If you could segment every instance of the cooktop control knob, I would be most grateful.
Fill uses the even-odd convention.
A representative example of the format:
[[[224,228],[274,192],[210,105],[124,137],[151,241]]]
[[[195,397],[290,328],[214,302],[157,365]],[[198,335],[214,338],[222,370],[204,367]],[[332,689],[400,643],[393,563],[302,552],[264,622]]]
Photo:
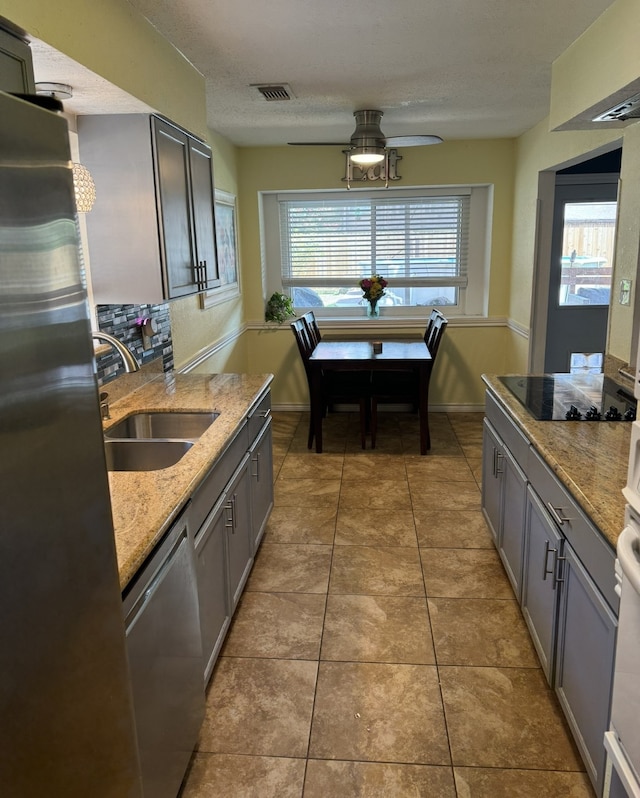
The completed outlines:
[[[624,415],[624,420],[627,421],[634,421],[636,418],[636,409],[631,407],[626,410],[626,411]]]
[[[605,414],[605,420],[610,421],[617,421],[622,419],[622,414],[615,406],[611,406]]]
[[[592,405],[585,415],[585,419],[589,421],[597,421],[601,420],[601,414],[595,405]]]
[[[569,410],[566,412],[565,417],[568,420],[580,420],[583,416],[575,405],[571,405]]]

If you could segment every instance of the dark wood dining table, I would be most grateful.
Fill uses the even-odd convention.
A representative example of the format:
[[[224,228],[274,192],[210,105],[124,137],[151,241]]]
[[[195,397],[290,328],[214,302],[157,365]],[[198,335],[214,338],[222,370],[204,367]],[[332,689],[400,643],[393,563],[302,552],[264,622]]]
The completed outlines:
[[[376,344],[382,343],[381,352],[374,352],[374,343],[370,341],[356,341],[322,340],[314,349],[309,359],[309,366],[311,377],[311,393],[310,400],[317,454],[322,452],[323,392],[323,372],[335,370],[389,371],[398,370],[414,370],[418,376],[419,393],[418,406],[420,425],[420,454],[426,455],[429,448],[428,405],[428,391],[430,371],[433,363],[431,355],[424,341],[383,340]]]

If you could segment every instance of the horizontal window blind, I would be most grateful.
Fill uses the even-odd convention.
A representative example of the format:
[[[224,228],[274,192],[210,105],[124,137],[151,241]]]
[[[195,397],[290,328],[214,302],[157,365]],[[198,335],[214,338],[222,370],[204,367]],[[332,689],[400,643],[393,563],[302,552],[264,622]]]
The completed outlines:
[[[353,197],[315,200],[279,199],[283,286],[351,286],[363,276],[378,274],[392,278],[396,286],[464,286],[467,282],[470,195],[463,194],[448,196],[390,198]]]

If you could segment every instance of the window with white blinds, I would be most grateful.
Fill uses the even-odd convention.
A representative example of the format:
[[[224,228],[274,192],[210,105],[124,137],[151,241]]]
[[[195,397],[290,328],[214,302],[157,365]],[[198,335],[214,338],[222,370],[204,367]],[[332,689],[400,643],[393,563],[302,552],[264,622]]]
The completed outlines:
[[[376,274],[382,275],[389,283],[381,303],[385,315],[407,315],[402,309],[429,306],[455,306],[464,313],[463,298],[469,283],[470,243],[472,224],[472,187],[457,187],[453,190],[400,190],[299,194],[291,191],[274,195],[266,202],[276,203],[277,208],[265,214],[265,222],[278,225],[281,289],[292,296],[297,310],[307,307],[335,309],[354,307],[362,304],[362,291],[357,287],[360,279]]]

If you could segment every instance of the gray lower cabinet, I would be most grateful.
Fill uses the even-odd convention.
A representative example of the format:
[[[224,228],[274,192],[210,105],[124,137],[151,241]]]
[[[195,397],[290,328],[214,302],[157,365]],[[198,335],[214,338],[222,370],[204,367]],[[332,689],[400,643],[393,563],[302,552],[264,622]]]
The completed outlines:
[[[227,550],[229,589],[231,612],[235,610],[253,563],[253,555],[251,535],[251,513],[249,471],[249,455],[246,454],[225,493],[225,523]]]
[[[483,511],[514,592],[519,600],[521,593],[521,584],[523,553],[523,530],[527,479],[523,471],[490,422],[485,418],[483,436],[483,482],[482,501]]]
[[[604,734],[609,725],[618,600],[614,590],[614,551],[531,445],[525,453],[521,432],[489,393],[484,432],[483,469],[483,510],[516,595],[547,680],[555,690],[597,794],[602,795],[605,765]]]
[[[498,439],[498,435],[486,417],[483,423],[483,451],[482,474],[482,503],[483,513],[496,544],[498,540],[502,513],[502,470],[500,465],[504,449],[502,441]]]
[[[519,600],[521,596],[523,560],[523,540],[522,531],[525,515],[527,483],[526,476],[509,450],[505,448],[502,461],[503,498],[502,505],[502,520],[498,542],[498,551],[515,594]]]
[[[226,496],[222,495],[195,537],[195,549],[204,669],[206,685],[209,679],[229,625],[231,617],[226,559]]]
[[[558,581],[557,571],[562,554],[563,540],[536,493],[528,486],[527,493],[526,526],[524,533],[525,547],[522,597],[521,603],[522,611],[547,680],[553,687],[553,668],[556,641]]]
[[[232,618],[251,570],[256,549],[265,529],[273,504],[273,468],[270,393],[267,389],[258,399],[248,413],[245,421],[193,495],[190,512],[194,531],[193,542],[195,548],[205,684],[208,682]]]
[[[557,650],[555,672],[555,689],[590,776],[600,795],[602,790],[605,767],[604,733],[608,728],[617,621],[616,617],[569,544],[564,547],[564,560],[562,564],[562,588],[559,599]]]
[[[269,516],[273,507],[274,496],[273,483],[272,421],[269,416],[262,430],[252,445],[249,453],[250,459],[251,488],[252,526],[252,544],[253,554],[257,552],[261,540],[264,534]]]

